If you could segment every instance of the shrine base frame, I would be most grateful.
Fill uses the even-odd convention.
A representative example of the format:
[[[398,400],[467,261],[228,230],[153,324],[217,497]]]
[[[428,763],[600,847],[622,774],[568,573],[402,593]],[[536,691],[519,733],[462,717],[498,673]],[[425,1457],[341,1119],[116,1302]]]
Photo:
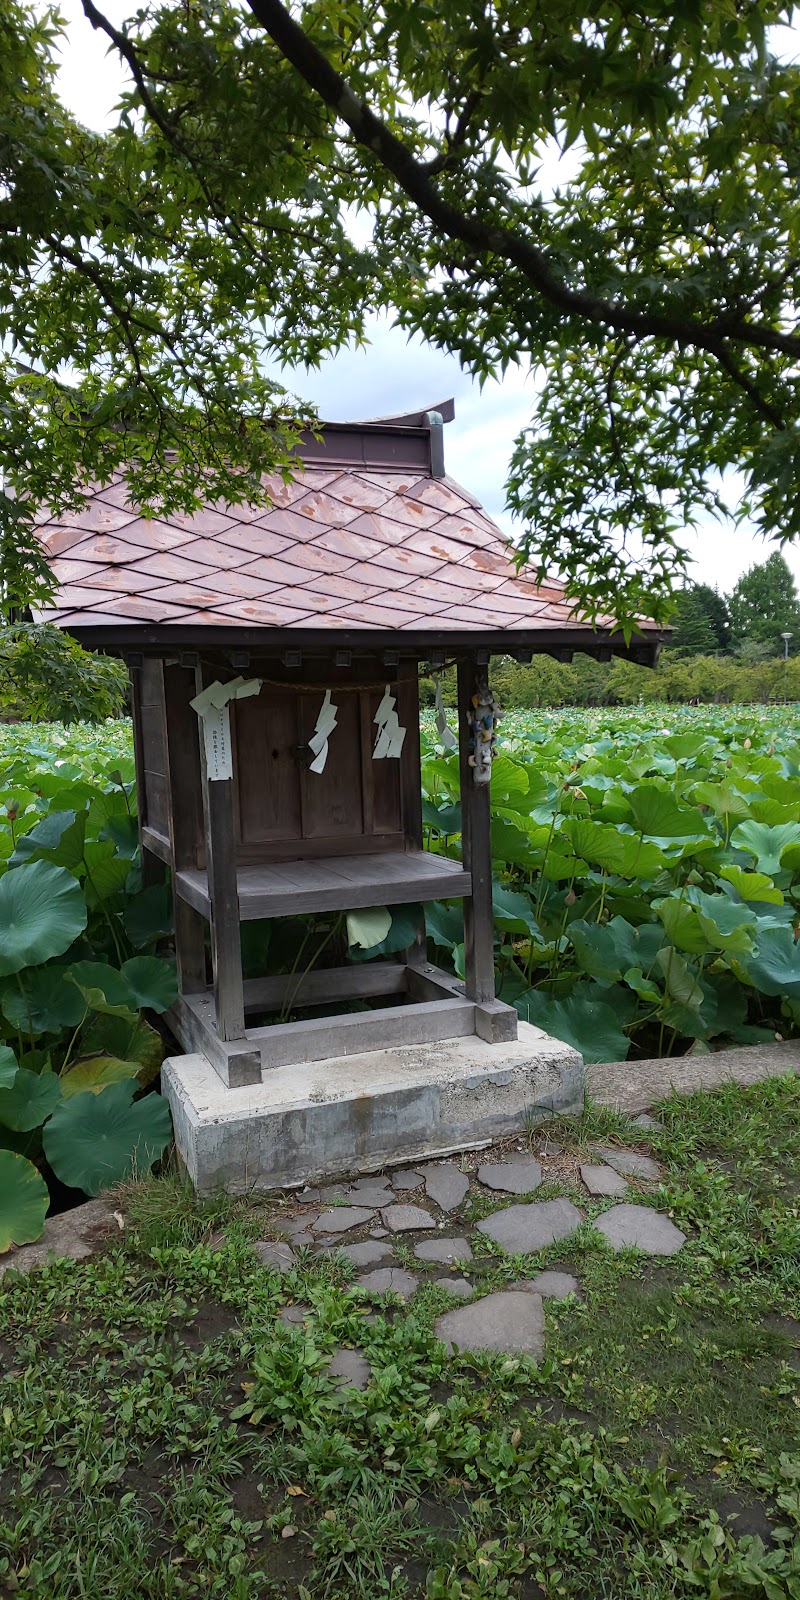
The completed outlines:
[[[237,1088],[260,1083],[267,1072],[290,1065],[410,1045],[422,1045],[474,1035],[490,1043],[516,1041],[518,1018],[514,1008],[494,999],[481,1003],[468,999],[463,982],[430,963],[380,962],[251,980],[243,984],[245,1027],[241,1038],[223,1040],[217,1026],[213,992],[208,989],[181,995],[166,1019],[185,1052],[204,1054],[226,1087]],[[368,1001],[388,998],[400,1003],[322,1017],[249,1026],[248,1015],[295,1010],[331,1002]]]

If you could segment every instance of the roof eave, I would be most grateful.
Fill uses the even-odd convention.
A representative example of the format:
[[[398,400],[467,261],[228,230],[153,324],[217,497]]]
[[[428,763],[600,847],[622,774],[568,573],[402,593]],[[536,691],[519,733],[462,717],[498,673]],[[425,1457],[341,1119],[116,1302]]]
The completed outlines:
[[[157,655],[173,649],[196,652],[204,649],[246,649],[273,654],[293,649],[320,656],[344,648],[370,653],[389,649],[398,651],[401,656],[422,658],[434,648],[445,651],[448,657],[478,651],[488,651],[492,655],[514,655],[521,651],[564,657],[565,653],[578,653],[607,659],[612,655],[654,668],[662,647],[669,639],[670,629],[648,630],[626,642],[623,633],[576,627],[539,629],[535,627],[485,632],[466,629],[377,630],[357,628],[268,628],[235,624],[229,627],[206,625],[199,629],[179,623],[148,624],[122,622],[118,625],[93,626],[88,617],[86,623],[59,624],[86,648],[119,654],[137,651]]]

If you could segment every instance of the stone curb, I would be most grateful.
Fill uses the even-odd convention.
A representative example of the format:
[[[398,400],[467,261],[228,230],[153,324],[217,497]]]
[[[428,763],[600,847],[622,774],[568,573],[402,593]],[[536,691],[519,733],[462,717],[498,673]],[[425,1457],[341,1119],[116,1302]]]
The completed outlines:
[[[84,1260],[93,1255],[98,1247],[120,1234],[124,1225],[124,1216],[111,1190],[107,1195],[90,1200],[69,1210],[46,1219],[42,1236],[33,1243],[11,1248],[9,1252],[0,1257],[0,1278],[10,1269],[23,1273],[40,1266],[46,1266],[60,1259]]]
[[[704,1055],[585,1066],[586,1098],[631,1116],[649,1109],[672,1091],[682,1095],[713,1090],[729,1083],[747,1086],[790,1073],[800,1073],[800,1041],[785,1041]]]

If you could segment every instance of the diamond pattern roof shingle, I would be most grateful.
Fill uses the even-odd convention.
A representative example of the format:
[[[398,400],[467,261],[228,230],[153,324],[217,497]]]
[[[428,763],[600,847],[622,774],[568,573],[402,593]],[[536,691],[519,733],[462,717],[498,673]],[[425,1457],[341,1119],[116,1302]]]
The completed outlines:
[[[312,630],[511,633],[587,629],[552,581],[541,587],[516,573],[511,546],[471,495],[448,478],[421,477],[410,471],[332,470],[308,463],[293,483],[268,480],[272,509],[226,506],[147,520],[128,502],[123,478],[94,490],[81,510],[41,521],[39,535],[60,583],[55,605],[42,615],[70,629],[110,628],[126,623]]]

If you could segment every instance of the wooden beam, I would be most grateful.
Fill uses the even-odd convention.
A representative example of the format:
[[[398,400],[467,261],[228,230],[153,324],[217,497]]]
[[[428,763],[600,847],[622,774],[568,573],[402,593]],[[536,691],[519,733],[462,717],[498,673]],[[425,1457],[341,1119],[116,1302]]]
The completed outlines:
[[[211,780],[208,775],[204,744],[201,736],[200,747],[207,867],[207,882],[211,929],[211,948],[217,1030],[222,1041],[243,1039],[245,1031],[239,907],[237,884],[232,778]],[[199,665],[196,671],[197,693],[203,688],[203,667]],[[176,871],[176,888],[182,875]]]
[[[290,1008],[350,1000],[371,998],[405,992],[408,986],[406,968],[399,963],[387,961],[360,964],[252,979],[244,982],[245,1011],[262,1011],[281,1010],[288,1000]]]
[[[471,894],[464,902],[466,992],[469,999],[481,1003],[494,1000],[494,932],[493,928],[490,785],[476,785],[469,761],[470,720],[473,708],[472,699],[479,682],[474,657],[466,656],[458,660],[458,698],[460,785],[462,816],[462,861],[471,877]]]
[[[475,1004],[475,1031],[479,1037],[490,1043],[510,1042],[518,1039],[518,1016],[515,1008],[497,999]],[[431,964],[422,966],[408,969],[408,986],[411,999],[432,999],[465,996],[465,982]]]
[[[166,1014],[165,1020],[187,1054],[197,1053],[205,1056],[211,1064],[225,1086],[233,1089],[260,1084],[262,1080],[260,1051],[245,1039],[225,1042],[221,1039],[216,1025],[214,997],[206,992],[202,995],[180,996],[176,1003]]]

